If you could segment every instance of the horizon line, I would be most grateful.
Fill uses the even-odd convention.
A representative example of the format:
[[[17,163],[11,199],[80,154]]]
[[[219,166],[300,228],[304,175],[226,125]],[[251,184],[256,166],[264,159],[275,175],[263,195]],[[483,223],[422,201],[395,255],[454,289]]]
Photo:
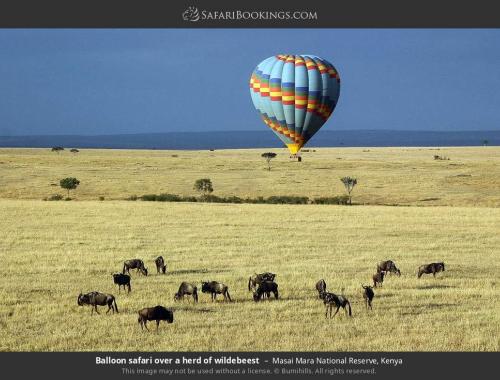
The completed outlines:
[[[208,130],[206,131],[176,131],[154,132],[140,132],[120,133],[86,134],[28,134],[24,135],[20,134],[10,135],[0,135],[0,138],[17,137],[50,137],[61,136],[84,137],[111,136],[123,136],[146,135],[177,134],[189,134],[212,133],[224,133],[267,132],[267,130]],[[396,132],[438,133],[462,133],[469,132],[467,133],[496,132],[500,132],[500,129],[469,130],[415,130],[393,129],[338,129],[336,130],[327,130],[322,132],[336,133],[334,132],[358,132],[362,131],[369,132]]]

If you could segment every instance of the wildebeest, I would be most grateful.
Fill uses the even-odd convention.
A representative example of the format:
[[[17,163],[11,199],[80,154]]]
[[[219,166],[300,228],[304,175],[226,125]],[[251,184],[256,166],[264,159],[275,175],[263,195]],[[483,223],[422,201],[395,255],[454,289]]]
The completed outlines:
[[[385,273],[386,272],[380,271],[382,272],[376,272],[378,273],[374,274],[372,278],[373,280],[374,287],[378,287],[377,286],[378,283],[381,287],[384,279]]]
[[[167,268],[165,264],[164,260],[162,256],[158,256],[155,260],[156,270],[157,268],[157,274],[163,273],[164,275],[166,272],[166,270]]]
[[[147,325],[147,321],[156,321],[157,331],[159,326],[160,321],[165,321],[168,323],[173,323],[173,312],[170,310],[162,306],[158,305],[153,307],[144,308],[138,311],[138,322],[141,326],[141,331],[145,327],[148,331]]]
[[[77,302],[79,306],[87,305],[91,305],[91,315],[93,314],[94,308],[97,314],[99,314],[97,306],[103,306],[107,305],[108,307],[106,314],[111,310],[118,313],[118,310],[115,298],[114,296],[110,294],[102,293],[95,291],[85,294],[80,293],[78,297]]]
[[[322,293],[326,292],[326,283],[324,279],[320,279],[316,284],[316,289],[318,292],[320,300],[322,296]]]
[[[119,273],[115,274],[112,274],[114,283],[118,285],[119,287],[119,293],[122,285],[123,286],[125,291],[125,287],[128,287],[128,292],[132,291],[131,290],[131,286],[130,281],[131,280],[130,276],[125,274]]]
[[[144,262],[142,260],[138,259],[132,259],[124,262],[123,270],[123,274],[127,273],[130,274],[130,269],[136,269],[136,272],[139,272],[146,276],[147,276],[148,272],[147,268],[144,266]]]
[[[388,260],[386,261],[380,262],[377,266],[377,272],[381,272],[392,273],[396,274],[400,277],[401,273],[400,271],[396,266],[393,260]]]
[[[367,310],[369,306],[369,308],[372,309],[372,301],[374,297],[374,292],[372,287],[368,285],[369,286],[366,286],[362,284],[363,285],[361,285],[364,290],[363,293],[363,297],[365,301]]]
[[[347,298],[342,295],[338,296],[335,294],[328,292],[324,292],[320,295],[326,307],[325,317],[328,318],[328,310],[330,310],[330,318],[332,318],[336,315],[341,307],[345,310],[346,314],[348,313],[349,316],[352,316],[352,312],[350,303]],[[332,316],[332,310],[335,305],[336,307],[336,313]]]
[[[225,284],[214,281],[209,281],[211,282],[202,282],[202,292],[205,293],[211,293],[211,297],[212,301],[215,301],[216,299],[217,294],[222,294],[224,297],[225,302],[227,300],[232,301],[228,291],[228,287]]]
[[[419,278],[424,274],[431,274],[431,272],[435,278],[436,273],[443,271],[445,271],[445,266],[444,262],[440,262],[438,263],[433,263],[420,266],[418,270],[418,278]]]
[[[182,282],[177,293],[175,293],[174,298],[175,301],[183,300],[186,295],[192,295],[194,300],[194,302],[198,302],[198,298],[197,287],[194,285],[186,282]]]
[[[260,284],[255,292],[254,291],[253,297],[256,302],[260,300],[264,294],[269,298],[270,298],[270,293],[272,292],[276,300],[277,299],[278,299],[279,294],[278,293],[278,284],[273,281],[265,281]]]
[[[249,277],[248,286],[248,290],[251,291],[255,291],[258,285],[265,281],[274,281],[276,274],[269,272],[265,272],[260,274],[255,274]]]

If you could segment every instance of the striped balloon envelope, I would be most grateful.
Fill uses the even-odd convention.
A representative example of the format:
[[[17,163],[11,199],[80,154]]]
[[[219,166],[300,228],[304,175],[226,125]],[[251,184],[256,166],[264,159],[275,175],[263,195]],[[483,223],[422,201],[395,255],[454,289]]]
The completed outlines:
[[[292,154],[296,154],[325,123],[332,113],[337,103],[340,92],[340,79],[337,71],[331,63],[319,57],[312,55],[279,55],[270,57],[259,63],[251,75],[250,84],[250,92],[254,106],[259,112],[265,124],[272,129],[275,133],[288,148]]]

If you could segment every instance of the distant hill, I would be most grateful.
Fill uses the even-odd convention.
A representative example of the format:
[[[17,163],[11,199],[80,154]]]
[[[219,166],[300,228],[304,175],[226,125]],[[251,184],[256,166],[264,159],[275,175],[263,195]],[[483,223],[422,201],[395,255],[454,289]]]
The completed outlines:
[[[85,136],[81,135],[52,135],[30,136],[0,136],[0,147],[49,147],[56,146],[86,148],[143,149],[171,149],[188,150],[252,148],[267,148],[283,146],[277,137],[270,131],[263,131],[191,132],[179,132],[136,134],[104,135]],[[343,130],[339,131],[321,131],[310,140],[309,146],[320,147],[366,147],[431,146],[474,146],[483,145],[483,140],[488,140],[489,145],[500,145],[500,131],[407,131],[385,130]]]

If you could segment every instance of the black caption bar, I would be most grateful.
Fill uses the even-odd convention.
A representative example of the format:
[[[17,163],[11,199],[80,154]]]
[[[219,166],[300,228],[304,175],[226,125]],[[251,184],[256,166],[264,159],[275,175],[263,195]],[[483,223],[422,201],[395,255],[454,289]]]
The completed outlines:
[[[281,0],[256,0],[245,2],[237,2],[233,0],[104,0],[3,0],[0,4],[0,27],[9,28],[156,28],[299,28],[369,28],[373,27],[406,28],[420,27],[429,28],[500,28],[500,2],[493,0],[423,0],[413,1],[391,0],[311,0],[303,1]]]
[[[35,376],[49,376],[53,379],[82,378],[106,378],[106,379],[147,377],[192,378],[253,378],[257,375],[261,378],[300,378],[365,377],[389,379],[398,379],[415,376],[420,376],[431,379],[440,378],[466,379],[481,373],[485,379],[487,373],[494,370],[499,353],[411,353],[407,352],[355,353],[300,353],[274,352],[258,353],[254,352],[224,353],[217,352],[163,353],[90,353],[1,353],[0,363],[4,376],[13,375],[17,378],[31,378]]]

